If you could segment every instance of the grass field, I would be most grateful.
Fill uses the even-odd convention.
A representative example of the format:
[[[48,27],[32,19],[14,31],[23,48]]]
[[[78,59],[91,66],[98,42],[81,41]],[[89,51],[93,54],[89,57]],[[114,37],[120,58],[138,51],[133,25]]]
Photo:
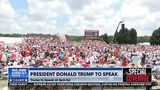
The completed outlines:
[[[3,88],[9,86],[7,84],[7,80],[0,80],[0,90],[3,90]]]

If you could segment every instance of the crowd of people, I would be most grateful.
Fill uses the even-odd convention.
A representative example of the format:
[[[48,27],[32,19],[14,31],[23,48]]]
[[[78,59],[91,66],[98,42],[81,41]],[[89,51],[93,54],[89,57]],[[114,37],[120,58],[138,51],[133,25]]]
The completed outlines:
[[[160,46],[140,45],[127,45],[107,44],[103,41],[97,40],[84,40],[77,43],[71,43],[67,41],[66,42],[62,42],[57,38],[51,38],[31,37],[24,37],[22,43],[17,43],[11,46],[7,46],[3,45],[0,46],[0,67],[2,67],[7,70],[8,67],[48,67],[52,68],[61,67],[85,67],[83,68],[92,67],[146,67],[146,65],[151,63],[154,64],[159,64],[160,58]]]

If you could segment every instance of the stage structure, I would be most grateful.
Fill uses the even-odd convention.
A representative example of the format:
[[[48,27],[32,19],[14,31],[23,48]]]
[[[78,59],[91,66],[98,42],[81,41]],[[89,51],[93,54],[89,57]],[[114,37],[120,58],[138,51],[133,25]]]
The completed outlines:
[[[100,39],[99,36],[99,30],[85,30],[84,35],[84,39],[87,40],[99,40]]]

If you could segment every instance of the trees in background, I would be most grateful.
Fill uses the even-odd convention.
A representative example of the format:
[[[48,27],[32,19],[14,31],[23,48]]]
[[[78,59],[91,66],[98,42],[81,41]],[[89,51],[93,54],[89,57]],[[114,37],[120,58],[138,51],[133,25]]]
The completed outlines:
[[[118,44],[130,44],[130,39],[131,41],[130,37],[130,33],[128,29],[126,27],[125,29],[121,29],[118,34],[117,40]]]
[[[100,38],[102,38],[106,43],[110,43],[108,35],[105,33],[105,34],[100,36]]]
[[[125,44],[133,44],[146,42],[150,42],[151,45],[160,45],[160,28],[156,29],[152,34],[152,36],[138,36],[137,38],[137,33],[135,29],[133,28],[129,30],[126,28],[124,29],[122,31],[122,29],[118,32],[117,30],[114,35],[115,36],[110,35],[112,36],[108,36],[106,33],[100,36],[101,38],[102,39],[107,43]],[[36,33],[22,34],[17,33],[9,34],[4,34],[0,33],[0,37],[21,37],[23,36],[32,37],[36,36],[41,37],[56,37],[56,35],[46,34],[34,34]],[[66,35],[67,39],[71,41],[72,42],[76,42],[74,41],[78,42],[82,40],[83,40],[83,36],[78,36]]]
[[[112,40],[113,42],[111,43],[117,43],[118,33],[117,29],[114,35]]]
[[[133,28],[130,30],[126,28],[122,29],[120,29],[120,32],[119,30],[118,35],[116,34],[114,34],[118,36],[114,36],[116,39],[118,44],[136,44],[137,42],[137,33],[135,29]]]
[[[152,34],[152,35],[150,39],[150,44],[153,45],[160,45],[160,26],[159,28],[155,30]]]
[[[83,40],[83,36],[78,36],[66,35],[66,37],[69,41],[74,42],[78,42],[82,40]]]
[[[48,37],[56,37],[56,35],[47,34],[43,34],[39,33],[39,34],[34,33],[22,34],[18,33],[8,34],[4,34],[0,33],[0,37],[23,37],[21,36],[26,37],[34,37],[35,36],[47,38]]]
[[[130,44],[137,44],[137,33],[135,29],[133,27],[130,31]]]
[[[137,39],[137,43],[151,42],[150,41],[151,36],[138,36]]]

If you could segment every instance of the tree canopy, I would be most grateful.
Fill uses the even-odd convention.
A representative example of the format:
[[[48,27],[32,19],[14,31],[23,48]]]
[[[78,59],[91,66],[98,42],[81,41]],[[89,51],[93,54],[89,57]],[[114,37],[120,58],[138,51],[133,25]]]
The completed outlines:
[[[111,42],[109,40],[108,34],[107,36],[106,32],[104,35],[101,35],[101,38],[107,43]]]
[[[152,34],[152,35],[150,39],[150,44],[153,45],[160,45],[160,26],[159,28],[155,30]]]
[[[137,33],[135,29],[133,27],[130,31],[130,44],[136,44],[137,42]]]
[[[113,42],[116,43],[117,42],[119,44],[136,44],[137,42],[137,33],[135,29],[133,28],[129,30],[130,29],[125,28],[124,29],[120,29],[120,30],[118,33],[117,31],[115,32]]]

